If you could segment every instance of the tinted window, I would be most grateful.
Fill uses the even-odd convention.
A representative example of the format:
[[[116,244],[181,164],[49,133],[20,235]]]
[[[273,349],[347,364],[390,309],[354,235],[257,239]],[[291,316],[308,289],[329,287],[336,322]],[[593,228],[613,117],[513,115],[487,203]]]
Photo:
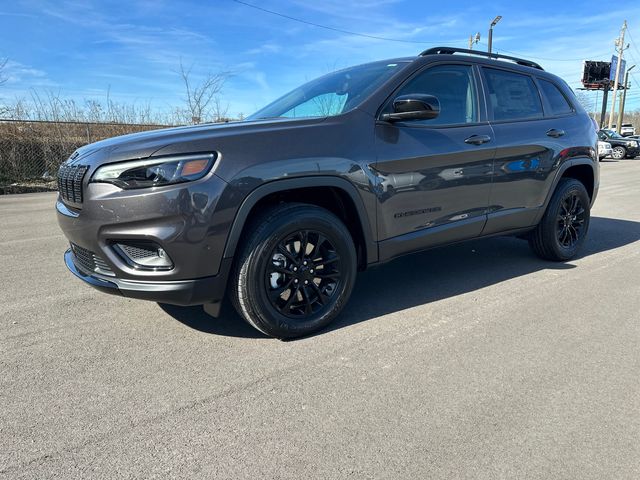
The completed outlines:
[[[411,121],[412,124],[436,125],[473,123],[477,121],[476,97],[472,70],[470,66],[464,65],[440,65],[425,70],[410,80],[400,90],[395,96],[415,94],[428,94],[437,97],[440,103],[440,116],[429,120]],[[387,110],[391,109],[390,105]]]
[[[561,115],[571,113],[573,109],[557,86],[547,80],[538,79],[542,92],[543,96],[545,96],[550,106],[552,115]]]
[[[543,116],[542,106],[538,91],[533,81],[529,76],[516,73],[487,68],[484,69],[489,93],[489,99],[493,112],[493,118],[496,120],[514,120],[541,117]]]

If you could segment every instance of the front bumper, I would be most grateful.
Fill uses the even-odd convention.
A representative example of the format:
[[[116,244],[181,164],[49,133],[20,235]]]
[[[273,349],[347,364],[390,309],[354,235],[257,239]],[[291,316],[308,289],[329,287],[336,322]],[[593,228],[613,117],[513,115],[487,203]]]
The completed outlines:
[[[613,151],[612,148],[603,148],[598,150],[599,157],[601,158],[612,155]]]
[[[628,156],[632,157],[636,157],[640,155],[640,148],[628,147],[626,147],[627,153]]]
[[[83,186],[84,201],[80,208],[68,206],[60,197],[56,203],[57,217],[61,229],[69,242],[96,255],[113,275],[120,279],[144,282],[174,282],[218,275],[229,228],[234,211],[219,211],[218,202],[227,184],[212,174],[203,180],[172,186],[135,190],[122,190],[110,184],[88,183]],[[130,263],[115,246],[120,243],[133,244],[137,242],[147,242],[163,249],[173,265],[171,269],[144,269]]]
[[[70,248],[64,255],[65,263],[68,269],[78,278],[87,284],[105,293],[120,295],[131,298],[142,299],[162,303],[187,306],[211,303],[219,303],[224,297],[227,279],[231,265],[231,259],[224,259],[221,264],[218,275],[198,279],[174,281],[144,281],[132,280],[100,275],[94,272],[88,272],[74,262],[74,255]]]

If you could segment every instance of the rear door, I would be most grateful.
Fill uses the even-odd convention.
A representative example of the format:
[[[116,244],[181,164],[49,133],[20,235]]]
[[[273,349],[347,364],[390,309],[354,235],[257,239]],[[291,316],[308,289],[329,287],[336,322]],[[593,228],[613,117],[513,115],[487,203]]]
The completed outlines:
[[[438,117],[428,120],[399,121],[394,123],[378,122],[376,126],[376,143],[377,159],[375,170],[380,181],[379,188],[378,228],[381,245],[381,258],[391,257],[404,252],[479,235],[485,223],[490,187],[492,162],[495,148],[478,87],[479,81],[478,73],[472,64],[460,63],[441,63],[425,67],[411,78],[392,95],[382,112],[391,111],[392,100],[398,96],[417,93],[433,95],[439,99],[441,111]]]
[[[570,118],[575,116],[575,111],[558,87],[548,79],[536,79],[533,75],[502,68],[483,66],[481,70],[491,125],[495,136],[496,154],[493,167],[493,176],[488,211],[488,220],[482,234],[488,234],[532,226],[545,200],[556,160],[564,148],[571,144]]]

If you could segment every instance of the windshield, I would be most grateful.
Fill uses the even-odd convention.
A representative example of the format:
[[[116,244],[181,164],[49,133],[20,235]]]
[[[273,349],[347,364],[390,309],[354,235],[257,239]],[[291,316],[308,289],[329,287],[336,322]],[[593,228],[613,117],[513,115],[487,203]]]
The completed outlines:
[[[624,138],[624,137],[614,130],[603,130],[603,131],[607,137],[612,138]]]
[[[329,74],[312,81],[290,92],[247,118],[247,120],[253,120],[269,118],[292,118],[333,116],[349,111],[357,106],[379,86],[406,64],[406,62],[376,62],[350,68]]]
[[[614,131],[610,130],[603,130],[607,137],[612,138],[625,138],[621,136],[621,135]]]

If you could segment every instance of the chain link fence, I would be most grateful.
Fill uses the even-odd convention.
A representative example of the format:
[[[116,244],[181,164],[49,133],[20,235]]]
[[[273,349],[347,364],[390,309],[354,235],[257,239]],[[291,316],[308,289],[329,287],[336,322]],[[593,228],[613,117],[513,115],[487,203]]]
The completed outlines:
[[[165,125],[108,123],[59,122],[0,120],[0,194],[19,193],[53,190],[57,190],[56,177],[59,166],[78,148],[84,145],[114,136],[162,128],[167,126]]]

